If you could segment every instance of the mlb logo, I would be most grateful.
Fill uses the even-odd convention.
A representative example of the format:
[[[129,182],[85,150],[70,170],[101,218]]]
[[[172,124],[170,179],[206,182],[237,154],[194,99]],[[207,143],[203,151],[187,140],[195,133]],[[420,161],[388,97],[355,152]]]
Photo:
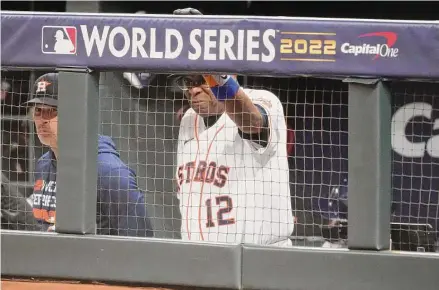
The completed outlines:
[[[77,31],[76,27],[70,26],[43,26],[42,31],[42,52],[45,54],[58,54],[69,55],[76,54],[77,46]]]

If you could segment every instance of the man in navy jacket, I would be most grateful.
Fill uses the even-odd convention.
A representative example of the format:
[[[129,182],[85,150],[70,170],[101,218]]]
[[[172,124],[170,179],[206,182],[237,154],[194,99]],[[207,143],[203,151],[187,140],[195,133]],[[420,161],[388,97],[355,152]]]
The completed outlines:
[[[99,136],[98,149],[97,211],[97,234],[108,235],[149,237],[153,236],[150,220],[147,215],[145,203],[144,194],[138,189],[135,174],[121,159],[111,138],[107,136]],[[40,142],[51,149],[38,160],[36,167],[33,197],[33,212],[35,217],[41,224],[46,231],[54,231],[56,222],[56,181],[58,150],[57,139],[57,128],[58,118],[57,114],[58,92],[58,73],[48,73],[38,78],[34,85],[34,98],[26,103],[32,107],[32,115]]]

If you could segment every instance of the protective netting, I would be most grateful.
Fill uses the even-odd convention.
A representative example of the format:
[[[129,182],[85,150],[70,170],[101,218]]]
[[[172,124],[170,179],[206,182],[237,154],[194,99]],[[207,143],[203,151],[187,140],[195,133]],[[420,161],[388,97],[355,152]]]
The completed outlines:
[[[188,235],[185,217],[195,222],[190,231],[192,235],[203,233],[207,237],[211,234],[210,230],[220,224],[225,228],[234,217],[229,214],[234,210],[245,210],[245,203],[230,203],[226,193],[219,199],[214,196],[203,201],[199,216],[188,216],[185,209],[196,212],[198,204],[179,197],[179,173],[178,141],[182,117],[189,110],[189,103],[182,92],[167,74],[157,75],[107,72],[100,75],[100,134],[111,138],[115,151],[129,171],[132,189],[145,198],[119,204],[109,214],[111,218],[120,220],[124,214],[136,223],[142,223],[136,204],[144,204],[156,237],[178,239]],[[288,175],[289,188],[294,219],[294,232],[290,233],[295,246],[328,246],[345,247],[347,237],[348,131],[348,86],[343,81],[305,77],[283,78],[239,76],[238,80],[245,88],[266,90],[276,95],[281,102],[286,128],[284,143],[288,168],[283,171],[270,167],[276,175]],[[439,109],[434,99],[439,93],[439,84],[407,82],[391,82],[392,100],[392,143],[393,153],[392,176],[393,197],[392,210],[392,248],[412,251],[421,250],[433,251],[438,228],[438,184],[435,175],[439,152],[435,136],[439,131],[436,121]],[[42,72],[2,72],[2,179],[2,187],[8,185],[8,190],[2,189],[2,228],[35,229],[31,208],[35,178],[35,162],[49,149],[39,143],[30,114],[22,103],[29,98],[30,86]],[[234,152],[231,156],[240,162],[235,165],[250,172],[256,167],[243,152]],[[111,228],[111,224],[98,222],[98,230],[105,234],[126,235],[127,233]],[[244,190],[264,187],[260,180],[244,178]],[[245,213],[244,218],[259,219],[255,214]],[[241,181],[236,175],[229,179],[239,185]],[[98,208],[106,207],[106,202],[98,202]],[[203,171],[206,178],[214,169]],[[231,230],[225,235],[236,236],[236,232]],[[110,173],[119,178],[121,171]],[[109,200],[110,204],[121,203],[117,200]],[[262,200],[269,192],[261,192]],[[202,231],[196,228],[203,223]],[[15,202],[3,202],[6,198]],[[273,197],[278,193],[271,190]],[[116,183],[119,190],[122,184]]]
[[[22,71],[8,72],[2,72],[1,87],[1,171],[2,175],[1,184],[1,229],[35,230],[39,229],[37,222],[33,217],[32,208],[32,195],[34,183],[34,174],[35,156],[39,156],[44,150],[35,135],[33,123],[26,108],[21,104],[28,100],[31,84],[31,73]]]
[[[338,197],[344,197],[347,177],[347,85],[340,81],[312,78],[292,78],[284,79],[253,77],[249,77],[247,81],[249,87],[263,88],[277,94],[283,105],[288,126],[288,157],[290,173],[290,186],[292,206],[295,210],[296,224],[293,236],[293,244],[300,246],[320,246],[326,241],[337,245],[341,241],[342,246],[346,237],[346,229],[342,226],[347,220],[347,208]],[[331,226],[336,223],[337,227]]]
[[[319,246],[323,244],[322,231],[326,238],[339,240],[340,234],[321,226],[324,223],[329,225],[329,220],[322,221],[322,217],[328,219],[328,205],[333,189],[343,186],[340,182],[343,171],[347,171],[347,146],[341,143],[347,136],[347,114],[337,119],[324,118],[325,114],[346,109],[347,87],[340,81],[306,78],[283,78],[239,77],[238,79],[245,87],[270,91],[278,97],[282,104],[285,117],[287,140],[280,146],[285,146],[288,155],[287,160],[289,169],[281,173],[289,177],[292,207],[295,208],[296,228],[293,239],[296,245]],[[102,79],[101,101],[102,133],[111,136],[120,152],[123,160],[127,160],[127,164],[136,171],[139,186],[145,189],[149,215],[152,217],[156,237],[179,238],[186,225],[181,222],[182,218],[177,191],[175,187],[177,142],[181,118],[189,105],[183,94],[168,75],[156,75],[143,79],[143,88],[134,86],[142,76],[136,75],[106,73]],[[245,163],[252,158],[241,153],[234,153],[235,158]],[[263,186],[263,182],[251,181],[256,186]],[[205,202],[203,209],[209,213],[208,206]],[[346,220],[345,213],[341,215],[340,220]]]
[[[439,140],[436,136],[439,132],[439,104],[437,100],[439,96],[439,83],[413,82],[392,82],[390,87],[392,92],[393,102],[392,129],[392,144],[393,152],[392,175],[393,200],[392,207],[392,236],[394,249],[417,251],[437,251],[437,235],[439,228],[438,220],[439,214],[439,186],[437,173],[439,168]]]
[[[174,171],[175,167],[176,142],[178,135],[178,124],[175,119],[174,102],[178,103],[169,92],[166,83],[166,75],[160,75],[144,79],[142,85],[137,83],[136,80],[142,80],[141,75],[134,75],[118,73],[102,73],[100,81],[100,113],[101,121],[100,134],[111,137],[124,163],[136,173],[137,186],[145,195],[145,201],[147,205],[147,213],[151,220],[155,237],[172,238],[181,238],[180,232],[181,218],[175,193]],[[159,86],[158,79],[163,79]]]

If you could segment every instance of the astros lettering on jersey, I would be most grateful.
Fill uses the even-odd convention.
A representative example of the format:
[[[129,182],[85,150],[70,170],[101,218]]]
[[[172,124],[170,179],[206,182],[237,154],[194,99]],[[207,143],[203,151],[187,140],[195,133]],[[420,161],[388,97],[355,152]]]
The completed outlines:
[[[237,243],[291,245],[288,239],[294,228],[294,220],[291,208],[287,154],[286,149],[286,126],[281,101],[269,91],[244,89],[245,93],[251,98],[254,103],[264,108],[268,115],[270,134],[267,147],[242,138],[235,123],[224,113],[211,127],[206,128],[202,118],[192,108],[186,112],[181,121],[179,134],[177,159],[178,165],[176,175],[182,220],[181,231],[183,240]]]

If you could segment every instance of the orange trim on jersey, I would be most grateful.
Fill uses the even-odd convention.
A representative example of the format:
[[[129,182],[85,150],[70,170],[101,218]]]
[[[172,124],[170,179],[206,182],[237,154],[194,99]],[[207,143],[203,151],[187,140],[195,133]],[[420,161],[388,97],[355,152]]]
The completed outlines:
[[[200,191],[200,196],[199,205],[198,216],[200,235],[202,240],[204,241],[204,238],[201,223],[201,218],[202,200],[203,192],[206,178],[207,172],[209,170],[206,170],[204,174],[204,175]],[[216,132],[212,140],[209,145],[208,149],[205,159],[206,163],[207,162],[210,152],[212,145],[220,131],[224,128],[225,124],[223,124]]]
[[[198,124],[199,124],[198,119],[198,114],[195,119],[194,133],[196,141],[197,141],[197,145],[199,146],[199,139]]]
[[[194,129],[194,133],[197,144],[197,151],[196,156],[194,162],[194,168],[189,187],[189,194],[187,203],[186,222],[186,227],[187,231],[188,239],[191,240],[191,233],[189,227],[189,211],[191,199],[192,191],[193,181],[195,177],[196,165],[198,158],[200,146],[199,144],[198,127],[198,115],[197,113],[195,120]]]

